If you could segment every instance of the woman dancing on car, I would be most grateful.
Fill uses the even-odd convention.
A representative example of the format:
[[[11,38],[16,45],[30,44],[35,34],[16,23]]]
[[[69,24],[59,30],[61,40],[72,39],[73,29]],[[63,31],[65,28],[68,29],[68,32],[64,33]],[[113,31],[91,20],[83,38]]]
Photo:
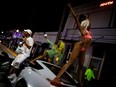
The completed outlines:
[[[78,80],[81,86],[82,82],[81,84],[82,72],[82,70],[85,59],[85,54],[88,46],[91,44],[92,40],[91,32],[89,31],[90,27],[89,29],[90,25],[90,22],[88,18],[87,19],[87,15],[86,18],[80,23],[78,18],[77,17],[70,4],[68,4],[68,8],[69,7],[72,14],[75,20],[77,25],[76,27],[79,31],[81,35],[81,40],[75,43],[74,47],[70,56],[69,60],[61,69],[57,75],[51,82],[52,85],[58,86],[60,83],[60,78],[63,74],[71,65],[76,59],[77,57],[78,59],[78,69],[77,73],[78,77]]]

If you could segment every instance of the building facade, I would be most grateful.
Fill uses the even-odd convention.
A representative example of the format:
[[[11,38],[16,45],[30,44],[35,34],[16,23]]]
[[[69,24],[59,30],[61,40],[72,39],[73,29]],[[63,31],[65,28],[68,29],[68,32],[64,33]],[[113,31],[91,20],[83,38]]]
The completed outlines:
[[[85,67],[89,67],[90,65],[94,65],[95,67],[95,74],[97,79],[100,80],[104,80],[115,79],[116,77],[116,73],[113,67],[116,67],[116,53],[115,55],[116,49],[116,6],[114,1],[111,1],[107,2],[98,2],[86,4],[75,7],[73,7],[74,11],[78,14],[76,15],[84,14],[88,14],[91,24],[91,30],[93,38],[93,41],[91,45],[88,49],[86,55],[86,59],[84,65]],[[65,40],[67,49],[67,54],[66,58],[68,59],[71,51],[72,49],[72,44],[73,46],[75,42],[79,40],[80,36],[78,32],[78,29],[76,29],[76,24],[74,19],[72,15],[70,13],[69,15],[66,22],[63,32],[62,37],[63,40]],[[76,72],[76,71],[78,67],[75,62],[74,67],[76,67],[74,71]]]

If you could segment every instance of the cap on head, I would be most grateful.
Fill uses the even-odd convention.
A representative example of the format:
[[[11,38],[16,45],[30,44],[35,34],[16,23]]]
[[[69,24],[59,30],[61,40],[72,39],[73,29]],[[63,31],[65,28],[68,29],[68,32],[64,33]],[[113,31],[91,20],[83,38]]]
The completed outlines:
[[[29,29],[25,29],[24,31],[31,35],[32,33],[33,32]]]

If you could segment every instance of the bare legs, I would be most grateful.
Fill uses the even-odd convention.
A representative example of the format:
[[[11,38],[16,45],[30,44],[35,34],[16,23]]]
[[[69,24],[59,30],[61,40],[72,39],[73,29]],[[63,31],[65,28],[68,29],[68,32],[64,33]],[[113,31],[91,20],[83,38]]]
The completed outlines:
[[[78,56],[80,51],[82,47],[81,46],[81,42],[77,42],[74,46],[73,50],[70,56],[68,63],[65,64],[61,69],[58,74],[53,80],[52,82],[51,80],[51,84],[57,85],[55,84],[59,83],[58,84],[60,83],[59,80],[59,79],[62,75],[69,67],[74,61],[77,57]]]
[[[48,55],[46,51],[44,54],[30,61],[30,63],[35,64],[34,61],[45,58],[45,57]]]
[[[77,78],[80,84],[82,85],[83,72],[83,66],[85,59],[85,52],[87,51],[83,50],[85,51],[81,51],[79,54],[78,59],[78,67],[77,74]]]
[[[75,60],[77,57],[79,58],[78,63],[78,69],[77,73],[79,82],[82,86],[82,74],[83,76],[82,71],[83,73],[82,69],[83,71],[83,66],[85,59],[86,48],[85,46],[85,50],[81,51],[81,50],[84,45],[87,46],[91,43],[91,40],[90,39],[86,39],[86,42],[85,40],[75,43],[74,47],[69,59],[68,63],[65,64],[61,69],[58,74],[53,80],[52,82],[51,80],[51,84],[55,85],[60,84],[60,83],[59,79],[62,75],[69,67]]]

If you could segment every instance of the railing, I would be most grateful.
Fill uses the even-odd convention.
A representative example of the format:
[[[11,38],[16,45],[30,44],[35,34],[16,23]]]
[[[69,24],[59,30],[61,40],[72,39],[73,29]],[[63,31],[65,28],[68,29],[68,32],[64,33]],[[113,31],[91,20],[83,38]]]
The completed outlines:
[[[17,53],[7,47],[1,43],[0,44],[0,50],[2,50],[4,52],[9,53],[7,54],[12,57],[9,58],[15,58],[17,55]]]
[[[93,39],[93,43],[94,42],[107,43],[116,44],[116,29],[114,28],[115,29],[107,28],[105,29],[91,29]],[[66,33],[62,38],[65,40],[79,40],[80,36],[78,30],[76,29],[67,29]]]

